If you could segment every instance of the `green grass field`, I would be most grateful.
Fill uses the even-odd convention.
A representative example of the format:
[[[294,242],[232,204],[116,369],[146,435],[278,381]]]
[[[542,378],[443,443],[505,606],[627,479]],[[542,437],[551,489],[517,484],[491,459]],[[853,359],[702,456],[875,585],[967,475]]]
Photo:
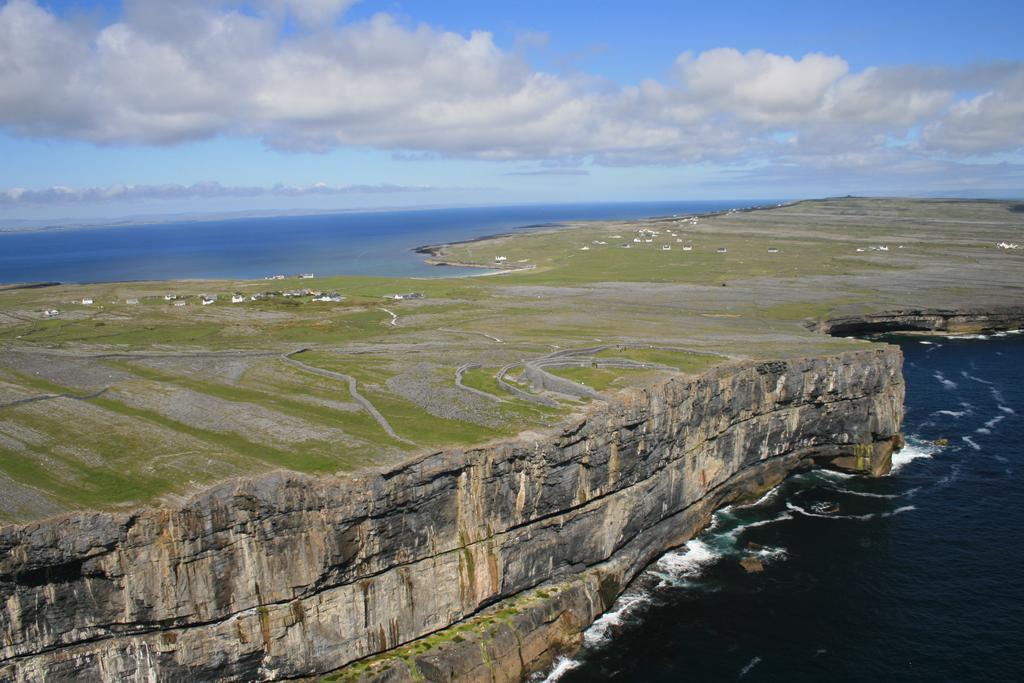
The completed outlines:
[[[788,357],[863,347],[863,341],[827,338],[809,331],[803,321],[910,306],[991,306],[1024,300],[1021,256],[994,248],[995,242],[1021,234],[1024,217],[1006,203],[851,199],[804,202],[784,207],[703,218],[695,225],[672,219],[571,224],[563,228],[448,246],[443,259],[492,265],[503,254],[515,272],[478,277],[413,279],[336,276],[302,280],[140,282],[22,288],[0,285],[0,476],[0,520],[23,521],[72,508],[130,507],[188,493],[220,479],[282,468],[323,475],[391,463],[426,449],[474,444],[548,426],[587,406],[558,396],[558,407],[545,407],[515,396],[497,385],[496,372],[558,351],[606,346],[597,359],[626,358],[697,374],[727,359]],[[554,373],[605,393],[665,377],[665,372],[590,366],[553,369]],[[343,294],[340,304],[277,296],[231,305],[229,296],[305,288]],[[287,354],[307,365],[355,377],[358,392],[375,407],[401,439],[394,439],[351,393],[346,380],[316,374],[284,360]],[[455,368],[468,364],[479,366],[463,374],[464,385],[494,396],[491,400],[455,386]],[[386,294],[421,291],[424,299],[393,302]],[[640,228],[660,232],[648,242],[632,242]],[[183,296],[187,305],[175,308],[163,296]],[[198,305],[201,295],[219,295],[213,306]],[[87,398],[24,399],[59,394]],[[51,320],[41,313],[54,307],[61,313]]]

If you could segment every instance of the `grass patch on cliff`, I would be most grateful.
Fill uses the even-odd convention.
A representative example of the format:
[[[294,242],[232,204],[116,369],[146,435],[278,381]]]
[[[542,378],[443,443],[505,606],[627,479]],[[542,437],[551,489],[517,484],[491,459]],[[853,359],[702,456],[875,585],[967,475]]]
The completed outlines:
[[[645,376],[652,376],[656,374],[650,370],[642,369],[608,368],[591,367],[582,367],[546,368],[549,373],[572,381],[600,392],[609,389],[620,388],[626,386],[630,380],[639,380]]]
[[[703,353],[669,349],[625,347],[621,350],[615,349],[607,349],[597,353],[596,358],[623,358],[640,362],[664,365],[675,368],[683,373],[698,374],[726,360],[721,356]]]

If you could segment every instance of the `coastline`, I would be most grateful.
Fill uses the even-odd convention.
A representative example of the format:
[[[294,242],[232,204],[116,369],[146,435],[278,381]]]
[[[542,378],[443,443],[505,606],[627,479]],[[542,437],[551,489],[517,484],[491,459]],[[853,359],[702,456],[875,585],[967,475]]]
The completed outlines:
[[[568,229],[581,225],[590,225],[607,222],[613,222],[612,219],[582,219],[569,222],[556,222],[522,226],[509,231],[484,235],[470,239],[418,246],[410,250],[415,253],[428,256],[423,262],[433,266],[449,266],[516,271],[529,268],[533,266],[515,267],[506,263],[500,266],[476,262],[465,262],[446,258],[446,254],[451,247],[485,242],[522,235],[527,231],[533,234],[540,234]],[[801,199],[769,205],[690,213],[681,217],[700,219],[739,213],[769,210],[793,206],[809,200]],[[636,222],[654,222],[677,219],[679,216],[656,215],[646,217],[626,219],[617,222],[631,223]]]

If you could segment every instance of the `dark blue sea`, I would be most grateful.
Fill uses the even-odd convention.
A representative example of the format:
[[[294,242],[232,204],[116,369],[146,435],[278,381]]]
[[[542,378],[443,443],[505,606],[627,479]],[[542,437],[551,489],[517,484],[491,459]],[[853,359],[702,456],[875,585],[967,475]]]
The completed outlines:
[[[794,476],[753,506],[728,508],[716,514],[712,526],[697,538],[653,564],[586,634],[586,647],[575,660],[561,659],[547,679],[564,683],[718,681],[1024,681],[1024,335],[1011,334],[981,339],[889,337],[904,349],[907,389],[905,430],[910,446],[894,458],[894,473],[880,480],[818,471]],[[764,572],[747,575],[737,561],[751,551],[763,559]],[[933,443],[943,437],[950,441],[944,448]]]
[[[313,272],[319,275],[367,275],[397,277],[433,277],[465,274],[479,270],[429,266],[412,250],[419,246],[472,239],[489,235],[576,220],[611,220],[709,212],[775,203],[732,200],[663,202],[575,204],[364,212],[184,222],[112,227],[91,227],[0,233],[0,283],[57,281],[68,283],[176,279],[253,279],[279,273]]]

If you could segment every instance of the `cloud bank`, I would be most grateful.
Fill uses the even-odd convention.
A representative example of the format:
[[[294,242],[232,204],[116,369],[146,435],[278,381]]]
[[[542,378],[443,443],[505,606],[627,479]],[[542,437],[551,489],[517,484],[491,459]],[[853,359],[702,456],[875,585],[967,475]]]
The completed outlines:
[[[518,51],[502,50],[487,31],[461,35],[425,25],[409,26],[384,13],[363,21],[346,21],[343,14],[353,0],[255,0],[248,3],[128,0],[118,22],[97,26],[56,16],[31,0],[11,0],[0,8],[0,127],[15,136],[81,140],[101,144],[169,145],[221,136],[257,137],[271,148],[305,153],[355,146],[474,159],[589,162],[600,165],[719,163],[858,167],[884,158],[957,160],[1020,152],[1024,143],[1024,63],[984,64],[960,68],[909,66],[870,68],[855,73],[841,56],[814,53],[798,57],[726,48],[681,54],[662,77],[624,86],[589,76],[560,77],[531,68]]]
[[[36,205],[75,204],[89,202],[103,202],[190,199],[209,199],[213,198],[274,196],[289,197],[387,194],[434,191],[460,188],[444,188],[429,186],[408,186],[384,184],[376,185],[331,185],[320,183],[304,186],[277,185],[270,187],[248,186],[225,186],[216,182],[204,182],[189,185],[173,184],[149,185],[115,185],[106,187],[76,188],[57,186],[41,189],[30,189],[16,188],[0,191],[0,207]]]

